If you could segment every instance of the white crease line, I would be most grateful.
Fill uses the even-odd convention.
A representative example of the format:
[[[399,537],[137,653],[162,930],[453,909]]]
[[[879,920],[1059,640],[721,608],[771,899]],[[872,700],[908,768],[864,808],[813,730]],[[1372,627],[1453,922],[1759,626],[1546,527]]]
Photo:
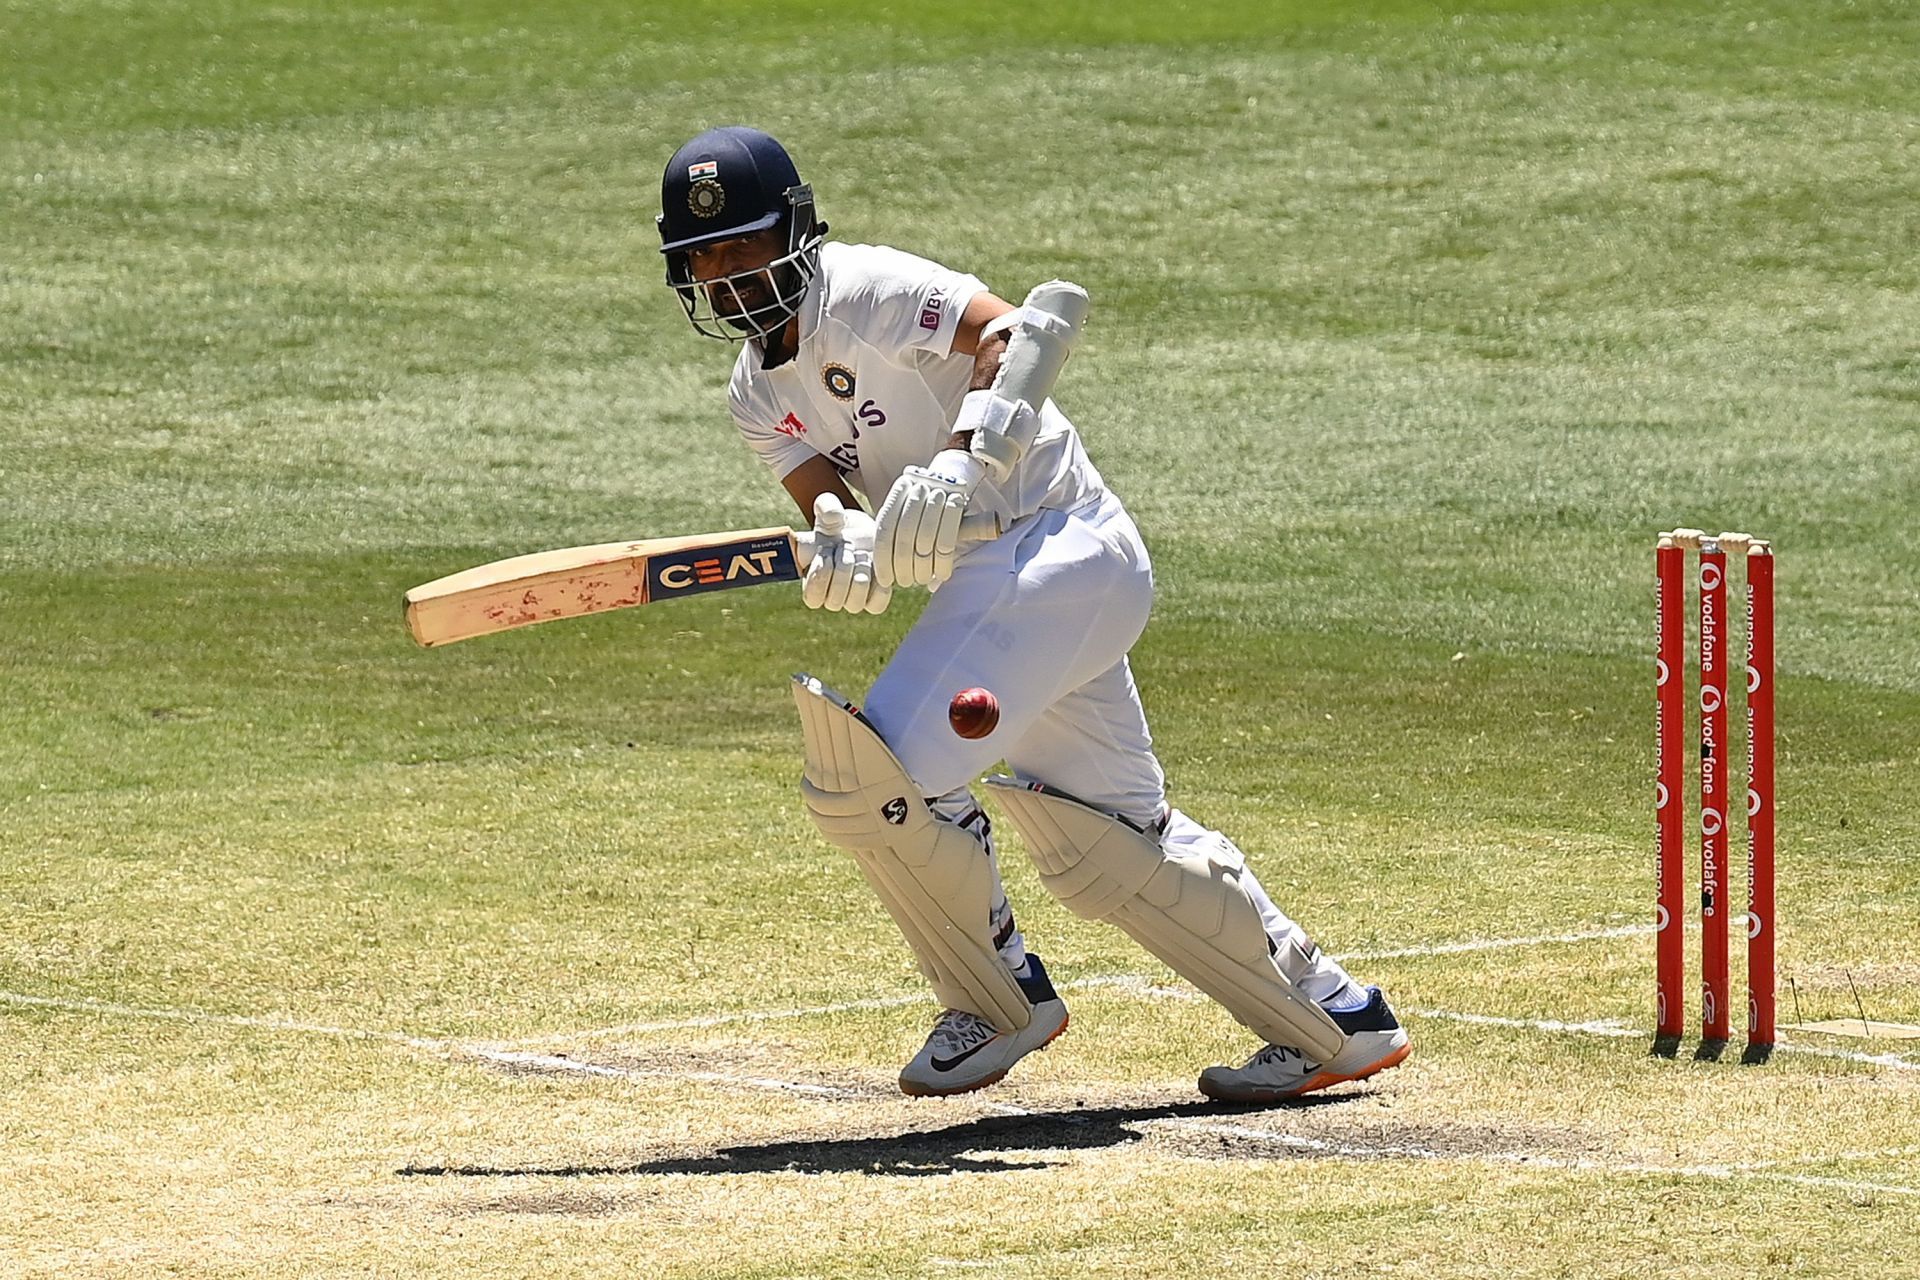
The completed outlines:
[[[1381,951],[1342,954],[1334,958],[1343,963],[1426,957],[1555,944],[1571,944],[1604,939],[1645,935],[1655,932],[1656,926],[1649,924],[1634,924],[1589,932],[1492,939],[1481,939]]]
[[[915,993],[891,997],[872,998],[819,1006],[771,1010],[752,1010],[679,1019],[638,1022],[532,1036],[501,1042],[505,1046],[548,1044],[613,1035],[643,1034],[653,1032],[710,1028],[748,1022],[762,1022],[831,1015],[845,1012],[888,1009],[933,1003],[931,993]]]
[[[0,1001],[16,1005],[144,1019],[220,1025],[398,1044],[450,1056],[476,1058],[506,1065],[603,1077],[688,1080],[844,1098],[867,1097],[855,1090],[720,1073],[624,1067],[582,1062],[551,1055],[509,1052],[480,1045],[379,1030],[363,1030],[308,1022],[241,1015],[216,1014],[186,1009],[135,1006],[95,1000],[47,997],[0,991]]]
[[[934,998],[930,991],[890,997],[874,998],[816,1006],[769,1010],[751,1010],[689,1018],[629,1023],[541,1035],[500,1042],[501,1047],[547,1045],[612,1036],[667,1031],[706,1029],[729,1025],[830,1016],[851,1011],[880,1010],[934,1004]],[[1142,975],[1097,975],[1057,985],[1062,990],[1076,990],[1111,987],[1146,992],[1162,997],[1204,999],[1198,992],[1161,985]]]
[[[1643,1038],[1646,1032],[1625,1026],[1617,1021],[1600,1021],[1581,1023],[1510,1018],[1433,1009],[1404,1008],[1399,1011],[1414,1017],[1512,1029],[1599,1036],[1611,1038]],[[1828,1047],[1782,1042],[1774,1045],[1774,1052],[1852,1062],[1904,1071],[1920,1071],[1920,1062],[1894,1053],[1876,1054],[1835,1049]]]
[[[1642,1031],[1631,1028],[1616,1020],[1602,1020],[1577,1023],[1554,1020],[1536,1020],[1418,1008],[1401,1008],[1399,1012],[1418,1017],[1511,1029],[1590,1035],[1618,1038],[1636,1038],[1645,1035]]]
[[[504,1048],[562,1043],[605,1036],[713,1028],[728,1025],[834,1015],[845,1012],[886,1009],[933,1003],[931,994],[919,993],[805,1007],[698,1016],[691,1018],[639,1022],[529,1036],[501,1042]],[[1570,944],[1653,933],[1652,924],[1621,925],[1588,932],[1472,940],[1382,951],[1346,953],[1334,958],[1345,963],[1437,956],[1557,944]],[[1144,990],[1170,998],[1204,998],[1182,988],[1169,987],[1139,975],[1118,974],[1093,976],[1059,984],[1064,989],[1111,987]]]
[[[1804,1056],[1819,1057],[1885,1067],[1897,1070],[1920,1070],[1920,1062],[1893,1053],[1877,1054],[1835,1049],[1828,1047],[1790,1043],[1780,1043],[1775,1046],[1775,1051]]]
[[[768,1077],[742,1076],[711,1072],[632,1067],[584,1062],[553,1055],[502,1051],[473,1046],[462,1046],[459,1054],[503,1065],[542,1071],[580,1074],[599,1077],[693,1081],[843,1099],[871,1098],[871,1093],[837,1086],[816,1085]]]
[[[254,1016],[219,1014],[187,1009],[134,1006],[90,999],[45,997],[0,991],[0,1001],[22,1006],[43,1007],[72,1012],[90,1012],[115,1016],[221,1025],[379,1041],[444,1052],[455,1048],[455,1042],[442,1039],[419,1037],[391,1031],[348,1028],[290,1020]]]
[[[1736,1172],[1733,1176],[1752,1176],[1817,1187],[1845,1189],[1873,1193],[1920,1196],[1920,1188],[1893,1184],[1869,1182],[1808,1175],[1797,1175],[1761,1173],[1746,1175]]]
[[[1909,1157],[1920,1153],[1920,1146],[1906,1145],[1876,1149],[1847,1151],[1827,1154],[1805,1154],[1797,1156],[1745,1162],[1739,1167],[1753,1170],[1778,1169],[1795,1165],[1855,1162]]]

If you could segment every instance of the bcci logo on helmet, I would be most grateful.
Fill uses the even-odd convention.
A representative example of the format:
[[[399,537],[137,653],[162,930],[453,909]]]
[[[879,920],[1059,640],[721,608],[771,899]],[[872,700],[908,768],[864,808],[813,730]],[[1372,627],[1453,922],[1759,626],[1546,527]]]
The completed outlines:
[[[726,203],[725,191],[717,179],[708,176],[693,183],[689,190],[687,199],[690,210],[695,216],[705,219],[717,216],[724,210]]]

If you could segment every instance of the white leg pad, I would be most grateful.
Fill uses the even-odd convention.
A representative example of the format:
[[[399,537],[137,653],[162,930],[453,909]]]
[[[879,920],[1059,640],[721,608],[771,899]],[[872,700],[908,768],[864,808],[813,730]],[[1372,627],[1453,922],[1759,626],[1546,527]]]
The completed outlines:
[[[1156,957],[1221,1004],[1234,1018],[1272,1044],[1294,1047],[1323,1063],[1337,1056],[1347,1036],[1322,1008],[1300,991],[1276,963],[1257,906],[1239,881],[1245,864],[1228,842],[1209,852],[1170,850],[1129,824],[1058,793],[1030,787],[1007,777],[986,780],[1021,832],[1045,886],[1079,917],[1114,923]]]
[[[993,871],[986,851],[970,832],[935,818],[897,758],[851,703],[810,676],[795,676],[794,687],[804,738],[804,775],[801,788],[806,809],[828,841],[848,851],[901,930],[943,1006],[976,1014],[1008,1034],[1027,1028],[1033,1009],[999,956],[992,939]]]

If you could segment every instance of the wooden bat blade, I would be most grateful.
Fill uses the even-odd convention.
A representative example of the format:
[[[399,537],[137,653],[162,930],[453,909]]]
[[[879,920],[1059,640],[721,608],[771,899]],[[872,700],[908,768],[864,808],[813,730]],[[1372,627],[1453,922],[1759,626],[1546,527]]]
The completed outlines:
[[[675,597],[799,578],[811,554],[810,536],[784,527],[592,545],[546,551],[483,564],[418,586],[405,593],[405,617],[415,642],[427,648],[534,624],[637,606]]]

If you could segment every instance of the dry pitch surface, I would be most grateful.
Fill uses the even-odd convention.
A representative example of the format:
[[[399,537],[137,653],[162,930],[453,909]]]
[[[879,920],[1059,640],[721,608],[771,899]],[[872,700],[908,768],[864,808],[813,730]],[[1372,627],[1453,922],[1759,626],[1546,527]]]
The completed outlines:
[[[366,1267],[436,1274],[600,1274],[610,1258],[670,1275],[938,1275],[1015,1267],[1037,1275],[1212,1275],[1225,1266],[1321,1275],[1428,1274],[1626,1275],[1662,1267],[1701,1234],[1726,1242],[1698,1274],[1851,1274],[1898,1256],[1919,1186],[1920,1060],[1797,1037],[1764,1069],[1649,1059],[1641,1033],[1611,1021],[1577,1023],[1408,1005],[1418,1056],[1381,1080],[1287,1108],[1244,1111],[1202,1103],[1156,1044],[1227,1048],[1237,1037],[1186,989],[1137,974],[1097,974],[1069,984],[1077,1026],[1001,1088],[946,1102],[903,1099],[889,1078],[931,1011],[910,994],[810,1008],[759,1009],[493,1041],[428,1037],[254,1017],[48,1000],[66,1016],[36,1021],[102,1069],[83,1081],[27,1069],[28,1129],[65,1138],[16,1166],[30,1206],[16,1258],[27,1273],[339,1274]],[[1351,960],[1409,992],[1441,988],[1440,967],[1544,975],[1580,966],[1637,965],[1645,934],[1620,927],[1552,938],[1489,939]],[[176,1062],[123,1076],[104,1069],[134,1044]],[[310,1082],[297,1098],[277,1087],[288,1072]]]

